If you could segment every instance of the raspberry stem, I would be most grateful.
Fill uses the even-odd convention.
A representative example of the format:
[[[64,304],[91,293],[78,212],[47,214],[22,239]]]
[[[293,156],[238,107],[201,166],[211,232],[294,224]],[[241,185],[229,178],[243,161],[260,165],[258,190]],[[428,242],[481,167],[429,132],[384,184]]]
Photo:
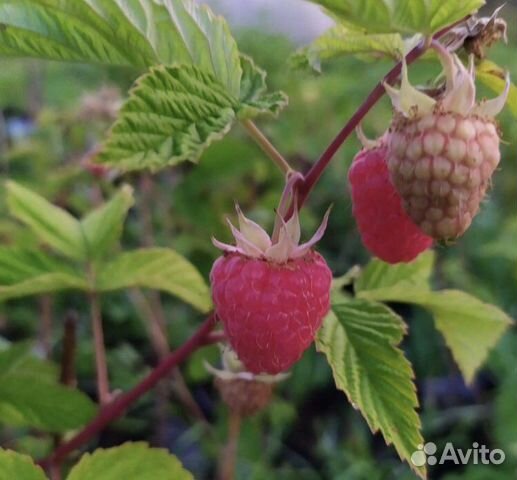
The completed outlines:
[[[117,396],[109,403],[101,407],[96,417],[72,438],[58,447],[50,456],[38,462],[41,467],[48,468],[60,464],[67,455],[87,442],[110,423],[121,416],[133,403],[150,390],[163,378],[171,372],[173,368],[190,356],[195,351],[208,343],[207,339],[214,327],[217,319],[215,314],[211,314],[201,325],[193,335],[180,347],[168,355],[139,383],[129,391]]]
[[[285,175],[292,174],[293,170],[285,159],[257,126],[255,123],[250,120],[243,120],[241,123],[248,133],[275,164]]]

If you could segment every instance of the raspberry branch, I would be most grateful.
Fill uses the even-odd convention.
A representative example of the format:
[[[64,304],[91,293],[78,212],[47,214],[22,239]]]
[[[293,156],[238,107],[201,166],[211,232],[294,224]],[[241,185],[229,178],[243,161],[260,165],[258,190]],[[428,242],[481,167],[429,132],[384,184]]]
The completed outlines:
[[[123,415],[132,404],[150,390],[174,368],[200,347],[207,345],[207,340],[216,323],[216,314],[211,314],[191,337],[183,345],[163,359],[142,381],[129,391],[116,397],[109,403],[101,407],[97,416],[77,434],[69,440],[61,445],[48,457],[38,462],[40,466],[47,469],[60,464],[66,456],[87,442],[110,423]]]

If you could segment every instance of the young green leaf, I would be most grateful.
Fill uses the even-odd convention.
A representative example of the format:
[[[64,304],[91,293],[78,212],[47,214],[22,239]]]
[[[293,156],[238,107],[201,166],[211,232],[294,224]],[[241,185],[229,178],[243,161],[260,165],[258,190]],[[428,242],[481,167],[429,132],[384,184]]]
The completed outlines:
[[[95,414],[95,407],[92,401],[85,395],[79,391],[61,385],[57,383],[52,384],[40,379],[36,375],[11,373],[13,374],[0,375],[0,421],[5,424],[17,426],[29,426],[51,432],[64,432],[84,426]]]
[[[34,294],[55,292],[60,290],[73,289],[84,290],[88,288],[87,279],[80,273],[58,260],[44,253],[18,247],[0,247],[0,301]]]
[[[81,220],[81,226],[87,245],[89,258],[100,258],[106,254],[110,247],[119,240],[127,213],[134,203],[133,190],[129,185],[125,185],[106,203],[97,209],[93,211]]]
[[[351,54],[364,54],[387,57],[397,61],[405,51],[405,44],[400,34],[367,34],[363,32],[348,28],[343,25],[337,25],[328,30],[321,36],[308,46],[301,49],[296,52],[291,59],[292,62],[295,67],[304,67],[308,66],[319,72],[321,71],[321,62]]]
[[[404,288],[398,288],[379,290],[366,290],[358,292],[358,297],[381,301],[393,301],[418,305],[428,310],[433,314],[436,326],[443,336],[466,381],[471,382],[474,378],[476,372],[486,359],[490,350],[495,346],[503,334],[512,324],[512,320],[505,313],[495,306],[487,304],[464,292],[453,290],[431,291],[426,288],[408,285]]]
[[[484,362],[488,354],[511,323],[511,319],[497,307],[485,303],[461,291],[447,290],[437,292],[430,290],[429,281],[434,257],[432,251],[419,256],[417,260],[409,264],[389,265],[377,260],[372,259],[355,285],[356,295],[360,298],[383,302],[392,301],[419,305],[430,311],[434,316],[437,329],[442,333],[467,382],[472,381],[477,370]]]
[[[7,193],[7,202],[10,213],[16,218],[26,224],[34,233],[37,238],[65,256],[78,260],[83,260],[86,255],[86,248],[79,222],[64,210],[50,203],[46,199],[26,188],[12,181],[8,181],[6,185]]]
[[[162,66],[153,68],[138,80],[110,133],[98,160],[124,170],[130,170],[147,168],[155,170],[187,160],[196,162],[204,149],[215,140],[223,137],[229,130],[234,120],[237,101],[230,96],[216,78],[196,67],[183,65],[168,67]]]
[[[66,2],[59,0],[25,0],[0,6],[0,55],[13,56],[27,56],[57,60],[88,62],[132,66],[142,69],[157,64],[192,64],[212,74],[232,95],[239,96],[241,70],[237,46],[224,19],[216,16],[205,6],[200,6],[192,0],[153,0],[119,1],[77,0]]]
[[[63,432],[80,427],[89,421],[95,413],[95,407],[92,401],[80,391],[66,387],[58,383],[57,370],[54,365],[47,361],[41,360],[32,355],[27,345],[13,345],[5,351],[0,352],[0,422],[10,425],[39,428],[51,432]]]
[[[499,95],[504,90],[506,82],[505,80],[506,72],[496,64],[488,60],[484,60],[476,67],[476,78],[487,87]],[[517,86],[512,82],[507,100],[507,107],[514,117],[517,117]]]
[[[107,449],[98,449],[91,454],[87,453],[71,471],[66,480],[118,480],[122,479],[155,480],[193,480],[191,473],[184,469],[179,460],[164,449],[151,448],[144,442],[133,443],[129,442],[120,446]]]
[[[102,266],[97,278],[97,290],[102,291],[109,291],[135,287],[147,288],[164,291],[174,295],[193,306],[202,312],[207,312],[211,307],[210,293],[205,281],[197,270],[190,262],[173,250],[164,248],[148,248],[121,254],[112,261]]]
[[[384,305],[357,299],[334,303],[316,338],[317,349],[325,354],[332,369],[336,386],[345,392],[353,406],[361,411],[372,431],[376,432],[380,430],[388,444],[393,444],[401,458],[409,462],[411,455],[423,441],[420,431],[420,420],[415,410],[418,406],[411,365],[397,346],[402,339],[406,328],[401,318]],[[420,476],[425,477],[425,467],[413,467]]]
[[[237,114],[240,119],[252,118],[262,114],[269,114],[275,116],[284,108],[287,106],[288,100],[287,96],[282,92],[267,93],[266,76],[266,72],[255,65],[252,59],[245,55],[241,55],[241,64],[243,72],[241,83],[241,89]]]
[[[287,97],[281,92],[267,93],[264,71],[255,66],[249,58],[242,56],[243,77],[240,96],[230,95],[225,87],[211,74],[192,65],[159,66],[153,68],[138,79],[109,134],[98,160],[123,170],[138,170],[146,168],[154,171],[164,167],[186,161],[197,162],[202,152],[213,142],[220,139],[229,131],[237,116],[242,119],[250,118],[265,113],[276,115],[287,103]]]
[[[0,480],[48,480],[40,466],[35,465],[31,457],[13,451],[0,448]]]
[[[8,373],[28,374],[36,376],[41,380],[50,383],[55,383],[58,376],[58,370],[57,366],[49,361],[46,361],[36,357],[32,351],[32,345],[28,342],[19,342],[21,343],[12,344],[7,348],[0,351],[0,375],[10,374]]]
[[[414,299],[413,302],[417,303],[432,312],[438,329],[443,335],[447,344],[465,379],[469,383],[473,381],[476,372],[485,361],[491,349],[496,345],[503,334],[513,323],[510,317],[497,307],[483,302],[462,291],[447,290],[436,292],[428,293]]]
[[[323,6],[347,25],[352,25],[363,29],[369,33],[402,33],[406,34],[421,33],[429,35],[455,22],[476,11],[484,4],[484,0],[310,0]]]
[[[372,259],[364,269],[362,273],[354,285],[356,294],[363,296],[364,298],[381,299],[393,294],[392,292],[404,292],[409,288],[415,287],[426,290],[430,288],[429,284],[434,262],[434,251],[429,251],[420,255],[412,262],[393,265],[384,262],[378,259]]]

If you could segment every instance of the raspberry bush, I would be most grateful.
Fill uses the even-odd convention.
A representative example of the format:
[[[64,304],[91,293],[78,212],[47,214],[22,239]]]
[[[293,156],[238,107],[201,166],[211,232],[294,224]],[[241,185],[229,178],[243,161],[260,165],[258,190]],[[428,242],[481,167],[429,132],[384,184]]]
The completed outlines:
[[[439,472],[420,454],[433,429],[418,416],[440,406],[441,378],[428,379],[443,371],[461,395],[475,397],[477,373],[513,322],[507,313],[486,299],[515,311],[514,272],[499,256],[514,259],[512,224],[502,226],[501,201],[486,198],[516,190],[504,153],[513,148],[511,128],[495,119],[508,104],[508,114],[517,115],[515,88],[507,71],[487,58],[496,44],[510,59],[514,51],[500,42],[512,38],[500,8],[488,17],[478,13],[483,0],[398,0],[316,1],[336,24],[320,37],[288,56],[273,39],[255,34],[238,45],[225,19],[193,0],[87,1],[23,0],[0,8],[0,56],[95,64],[96,71],[53,64],[48,74],[57,84],[47,85],[39,63],[13,64],[29,71],[28,81],[10,81],[0,100],[15,101],[18,89],[31,85],[29,113],[20,115],[6,104],[0,123],[4,216],[0,223],[0,422],[11,427],[0,433],[0,479],[41,480],[125,479],[258,478],[387,478],[394,473],[425,478]],[[502,341],[485,371],[502,392],[496,407],[481,405],[487,416],[507,415],[514,399],[514,352]],[[267,88],[266,73],[247,52],[252,45],[275,72],[272,83],[284,85],[295,98],[289,109],[286,93]],[[62,107],[74,82],[100,86],[68,110]],[[356,109],[317,160],[309,158],[343,114]],[[356,57],[314,79],[302,69],[322,70],[326,63],[350,54]],[[363,431],[366,427],[383,437],[388,447],[371,446]],[[365,87],[385,66],[381,60],[394,63],[369,94]],[[342,145],[355,130],[363,146],[348,146],[332,166]],[[410,65],[426,80],[425,86],[414,87],[408,79]],[[496,92],[490,100],[478,99],[475,81]],[[223,222],[232,201],[237,201],[237,223],[226,217],[232,240]],[[421,310],[431,315],[443,341],[434,339]],[[107,79],[125,89],[130,76],[133,83],[125,95],[100,83]],[[514,468],[512,440],[507,443],[508,462],[498,473]],[[506,442],[510,436],[501,426],[488,440]],[[59,97],[49,108],[41,108],[42,92]],[[489,278],[479,279],[475,262],[486,262]],[[435,289],[450,284],[480,293],[482,300],[457,288]],[[379,138],[373,143],[362,134],[361,124]],[[492,180],[498,167],[509,172],[505,179]],[[376,104],[386,93],[391,110]],[[299,69],[295,75],[283,75],[288,65]],[[238,124],[241,132],[221,141]],[[456,433],[462,422],[449,415]],[[470,243],[484,244],[473,255]],[[262,131],[257,118],[270,122]],[[400,471],[396,454],[406,464]]]

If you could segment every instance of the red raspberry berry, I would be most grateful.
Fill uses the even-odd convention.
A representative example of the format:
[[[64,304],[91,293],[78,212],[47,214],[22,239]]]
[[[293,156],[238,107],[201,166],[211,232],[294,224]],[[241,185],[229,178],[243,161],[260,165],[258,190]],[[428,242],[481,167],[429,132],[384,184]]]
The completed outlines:
[[[387,146],[381,142],[377,147],[362,150],[356,157],[349,171],[348,178],[352,194],[353,211],[363,243],[370,252],[382,260],[389,263],[409,262],[432,245],[433,240],[422,232],[411,220],[404,210],[402,204],[402,199],[391,182],[386,161],[387,153]]]
[[[217,315],[223,323],[230,344],[247,370],[253,373],[277,374],[290,368],[314,340],[315,335],[330,307],[330,292],[332,274],[324,259],[310,248],[322,236],[326,223],[326,219],[311,241],[299,246],[299,225],[297,214],[287,223],[283,223],[278,242],[274,243],[260,226],[246,219],[239,210],[240,231],[232,227],[237,246],[225,245],[215,241],[215,245],[226,251],[225,255],[215,261],[211,274],[212,293]]]

